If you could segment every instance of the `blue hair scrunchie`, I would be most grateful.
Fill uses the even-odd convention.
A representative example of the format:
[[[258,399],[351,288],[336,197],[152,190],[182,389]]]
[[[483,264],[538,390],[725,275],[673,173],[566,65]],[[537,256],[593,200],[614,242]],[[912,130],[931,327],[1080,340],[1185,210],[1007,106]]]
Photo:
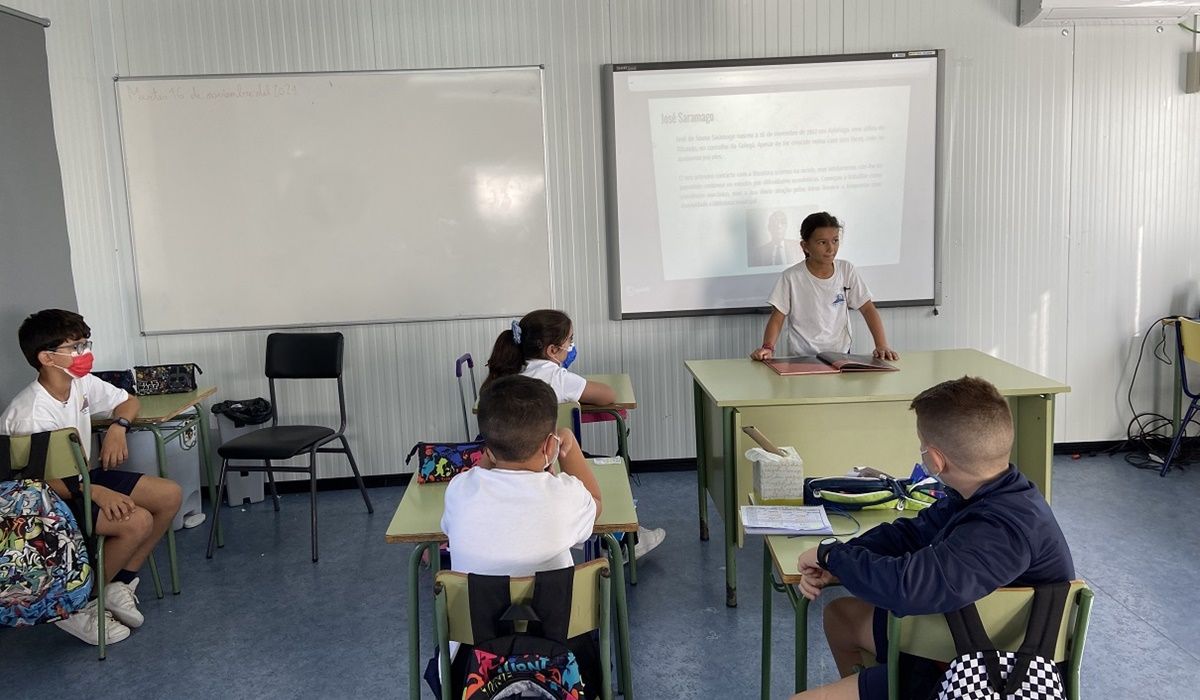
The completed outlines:
[[[515,344],[520,345],[522,341],[522,337],[520,324],[518,320],[512,320],[511,323],[511,329]]]

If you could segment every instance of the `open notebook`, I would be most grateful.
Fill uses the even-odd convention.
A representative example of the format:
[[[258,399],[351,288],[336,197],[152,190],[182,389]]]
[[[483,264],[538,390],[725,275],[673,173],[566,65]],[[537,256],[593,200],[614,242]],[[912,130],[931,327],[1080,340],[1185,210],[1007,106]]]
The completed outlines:
[[[833,529],[823,506],[767,506],[747,505],[740,508],[741,522],[747,534],[771,535],[775,534],[802,535],[833,534]]]
[[[781,375],[826,374],[845,372],[880,371],[899,371],[897,367],[868,355],[826,352],[813,356],[801,356],[769,359],[764,361],[772,370]]]

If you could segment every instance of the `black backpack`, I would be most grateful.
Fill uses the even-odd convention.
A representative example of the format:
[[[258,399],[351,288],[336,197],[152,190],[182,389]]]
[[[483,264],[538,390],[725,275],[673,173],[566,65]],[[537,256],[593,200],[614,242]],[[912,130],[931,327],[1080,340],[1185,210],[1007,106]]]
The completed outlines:
[[[509,594],[509,577],[469,574],[468,591],[474,645],[464,645],[458,651],[452,672],[454,696],[470,700],[488,700],[499,697],[515,700],[555,700],[598,696],[600,686],[599,649],[596,637],[591,631],[567,640],[571,610],[574,571],[574,567],[535,573],[534,593],[530,604],[512,603]],[[526,631],[517,633],[514,622],[527,622]]]
[[[273,414],[271,402],[263,398],[252,398],[254,399],[224,401],[214,404],[211,409],[212,413],[216,415],[223,415],[233,422],[236,428],[263,424],[270,420]]]
[[[1035,587],[1030,616],[1022,645],[1017,652],[998,651],[984,628],[975,604],[945,615],[955,644],[956,657],[950,664],[938,695],[939,700],[969,699],[974,700],[1061,700],[1066,698],[1065,687],[1059,670],[1053,658],[1070,582]]]

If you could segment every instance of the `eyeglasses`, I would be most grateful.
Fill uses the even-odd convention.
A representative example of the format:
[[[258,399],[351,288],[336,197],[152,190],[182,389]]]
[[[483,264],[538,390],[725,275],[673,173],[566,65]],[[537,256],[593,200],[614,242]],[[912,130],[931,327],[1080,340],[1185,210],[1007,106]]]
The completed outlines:
[[[89,340],[70,344],[61,345],[52,349],[52,351],[60,351],[68,348],[72,350],[73,354],[82,354],[91,351],[93,347],[93,342]]]

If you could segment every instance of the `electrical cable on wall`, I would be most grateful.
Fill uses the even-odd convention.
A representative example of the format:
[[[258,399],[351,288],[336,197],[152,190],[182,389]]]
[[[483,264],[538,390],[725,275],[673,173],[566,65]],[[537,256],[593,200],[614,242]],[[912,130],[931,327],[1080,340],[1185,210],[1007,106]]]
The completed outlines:
[[[1159,339],[1151,352],[1158,361],[1174,369],[1174,360],[1166,351],[1167,335],[1165,321],[1173,320],[1173,315],[1155,320],[1145,331],[1128,389],[1127,400],[1132,416],[1127,428],[1127,439],[1111,451],[1115,452],[1128,447],[1125,461],[1139,469],[1160,470],[1174,435],[1173,418],[1151,411],[1139,413],[1134,405],[1132,395],[1147,343],[1155,327],[1159,326]],[[1186,439],[1181,442],[1180,449],[1171,466],[1183,468],[1197,461],[1198,457]],[[1200,427],[1200,422],[1194,417],[1189,423]]]

